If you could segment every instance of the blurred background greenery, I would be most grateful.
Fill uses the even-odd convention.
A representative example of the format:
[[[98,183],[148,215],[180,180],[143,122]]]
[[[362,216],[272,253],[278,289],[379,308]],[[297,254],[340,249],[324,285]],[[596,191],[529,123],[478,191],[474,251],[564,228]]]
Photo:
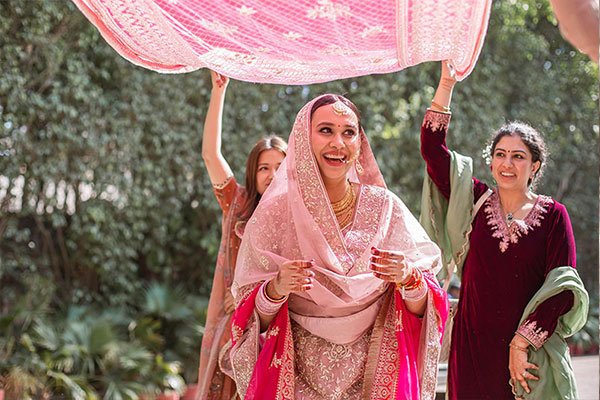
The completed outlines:
[[[167,389],[182,391],[183,385],[195,382],[202,326],[220,237],[220,212],[200,157],[202,127],[210,92],[210,76],[205,70],[183,75],[162,75],[134,66],[117,55],[69,1],[0,1],[0,384],[15,398],[136,398],[144,392],[148,397]],[[577,242],[579,270],[593,299],[588,326],[570,341],[575,352],[598,351],[598,67],[562,39],[547,1],[509,0],[494,2],[486,41],[474,73],[455,88],[449,146],[473,157],[481,179],[491,181],[481,153],[494,129],[509,119],[525,120],[545,133],[552,154],[546,174],[538,189],[568,206]],[[389,187],[418,215],[424,166],[419,153],[419,126],[437,84],[440,63],[428,63],[394,74],[370,76],[310,86],[259,85],[234,81],[229,87],[224,118],[224,153],[241,182],[249,145],[265,134],[275,133],[287,137],[297,112],[307,100],[323,92],[344,93],[360,107],[366,129]]]

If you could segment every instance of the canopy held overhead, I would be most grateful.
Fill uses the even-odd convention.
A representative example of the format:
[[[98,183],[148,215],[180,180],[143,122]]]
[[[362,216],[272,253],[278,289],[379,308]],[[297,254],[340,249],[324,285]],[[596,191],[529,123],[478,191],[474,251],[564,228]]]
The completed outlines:
[[[289,84],[308,84],[376,73],[389,73],[424,62],[448,59],[456,70],[458,79],[464,79],[473,69],[483,44],[489,18],[491,0],[317,0],[274,1],[258,0],[226,1],[202,0],[72,0],[96,27],[109,44],[120,54],[133,63],[158,72],[183,73],[206,67],[236,79],[253,82]]]

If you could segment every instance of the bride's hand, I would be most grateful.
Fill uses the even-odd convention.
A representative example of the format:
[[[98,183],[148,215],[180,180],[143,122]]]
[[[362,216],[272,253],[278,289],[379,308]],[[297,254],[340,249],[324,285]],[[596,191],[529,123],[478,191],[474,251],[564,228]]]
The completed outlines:
[[[414,267],[408,265],[403,254],[399,252],[390,250],[382,250],[373,247],[371,250],[370,267],[376,277],[382,280],[398,284],[402,284],[408,281],[412,272]]]
[[[296,292],[310,290],[313,286],[314,272],[309,269],[314,266],[314,261],[296,260],[290,260],[292,261],[287,261],[282,264],[276,277],[270,281],[267,287],[267,294],[275,300],[282,298],[293,292]]]

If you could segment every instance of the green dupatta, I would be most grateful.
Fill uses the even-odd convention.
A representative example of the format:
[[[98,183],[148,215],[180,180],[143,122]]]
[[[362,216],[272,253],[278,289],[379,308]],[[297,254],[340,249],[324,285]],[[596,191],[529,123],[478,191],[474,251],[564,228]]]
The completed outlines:
[[[439,191],[426,172],[424,181],[422,194],[420,222],[429,236],[442,249],[442,260],[444,265],[437,276],[441,281],[453,273],[452,269],[456,266],[456,274],[460,279],[464,259],[469,247],[468,236],[471,229],[473,202],[474,198],[472,178],[473,174],[473,166],[472,159],[450,150],[451,159],[450,172],[451,195],[449,200]]]
[[[540,349],[529,351],[528,360],[539,367],[539,371],[533,372],[540,377],[539,381],[529,380],[528,384],[531,390],[529,394],[525,393],[521,386],[517,384],[516,394],[524,399],[548,400],[557,399],[578,400],[574,373],[567,345],[564,338],[571,336],[583,327],[586,322],[589,304],[588,294],[576,270],[569,266],[562,266],[553,269],[547,275],[543,285],[536,293],[527,305],[520,320],[519,325],[543,302],[549,298],[563,291],[568,290],[572,291],[574,295],[574,304],[570,311],[560,317],[555,330]]]

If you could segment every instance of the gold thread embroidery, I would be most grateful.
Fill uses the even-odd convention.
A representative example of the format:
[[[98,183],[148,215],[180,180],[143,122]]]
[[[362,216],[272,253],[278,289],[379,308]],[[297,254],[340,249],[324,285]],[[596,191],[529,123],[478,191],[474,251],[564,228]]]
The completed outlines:
[[[234,324],[232,324],[232,329],[231,327],[232,335],[232,340],[235,342],[237,342],[242,338],[243,334],[243,330],[238,326]]]
[[[275,353],[271,362],[270,367],[275,368],[279,368],[282,364],[282,360],[281,358],[277,358],[277,356]]]
[[[403,330],[402,314],[402,310],[397,310],[396,313],[396,318],[395,331],[398,332]]]
[[[277,326],[272,327],[274,328],[269,329],[268,336],[267,334],[267,339],[278,335],[279,333],[279,327]]]

